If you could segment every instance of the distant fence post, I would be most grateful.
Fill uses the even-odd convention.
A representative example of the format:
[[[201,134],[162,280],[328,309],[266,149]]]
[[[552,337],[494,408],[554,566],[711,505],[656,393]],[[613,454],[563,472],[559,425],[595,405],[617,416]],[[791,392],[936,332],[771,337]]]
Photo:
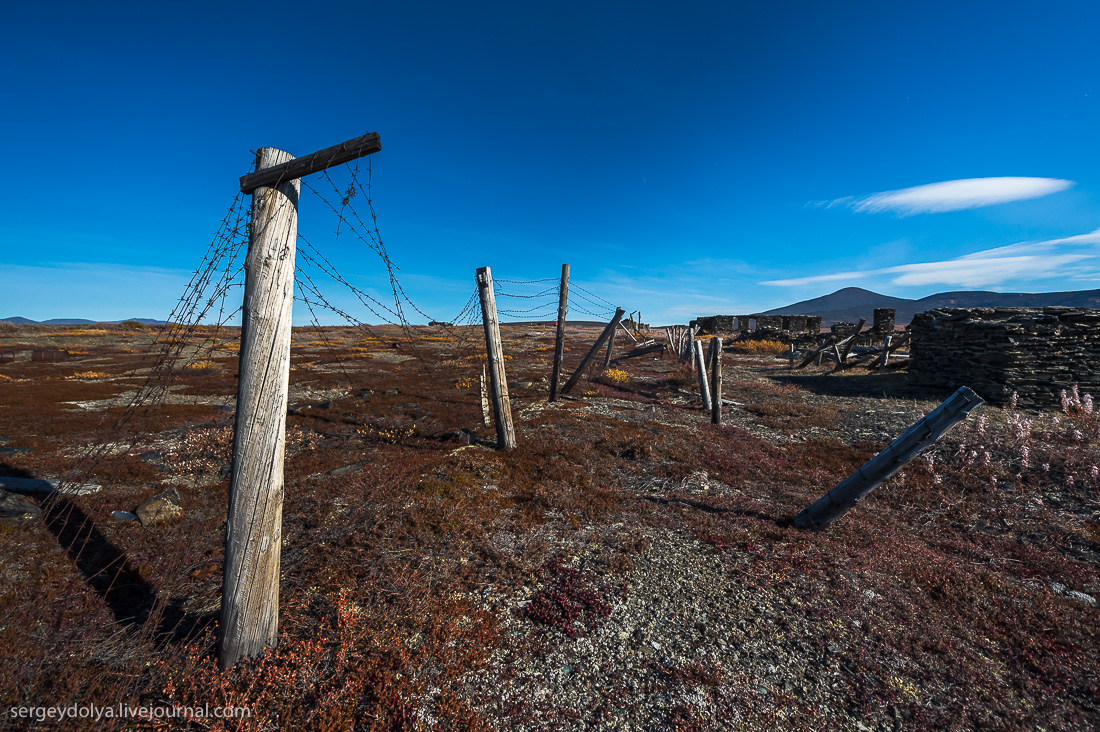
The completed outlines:
[[[285,430],[288,396],[299,182],[296,178],[273,187],[261,186],[253,190],[252,219],[247,253],[237,396],[226,533],[222,603],[218,632],[218,665],[225,670],[242,658],[256,656],[277,643]],[[295,159],[288,153],[272,148],[261,148],[257,154],[257,171]]]
[[[711,341],[714,345],[714,353],[712,363],[712,373],[711,423],[720,425],[722,421],[723,384],[722,377],[722,356],[723,342],[721,338],[716,337]]]
[[[863,497],[875,489],[922,452],[939,440],[947,430],[985,402],[966,386],[960,388],[937,408],[914,424],[890,445],[870,460],[853,474],[795,517],[792,524],[800,528],[822,529],[851,509]]]
[[[561,391],[562,395],[568,392],[580,378],[585,369],[617,326],[622,316],[625,312],[621,307],[617,307],[615,314],[591,348],[582,360],[581,363],[573,374],[563,387]]]
[[[552,374],[551,379],[549,402],[555,402],[558,397],[560,375],[564,351],[564,334],[568,300],[568,292],[570,269],[570,264],[563,264],[559,289],[559,300]]]
[[[510,402],[504,364],[503,350],[501,342],[493,282],[490,268],[486,266],[477,270],[477,281],[483,317],[483,321],[489,365],[488,371],[493,405],[493,413],[496,426],[498,449],[512,449],[516,447],[516,440],[510,407]]]

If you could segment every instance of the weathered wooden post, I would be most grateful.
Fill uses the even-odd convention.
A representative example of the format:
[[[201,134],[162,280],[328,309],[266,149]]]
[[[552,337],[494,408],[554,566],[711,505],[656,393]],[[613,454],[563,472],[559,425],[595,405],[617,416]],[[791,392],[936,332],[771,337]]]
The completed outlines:
[[[712,340],[714,351],[712,366],[712,389],[711,420],[713,424],[721,424],[722,418],[723,385],[722,378],[722,355],[723,343],[721,338],[717,337]]]
[[[483,317],[483,321],[489,365],[488,371],[493,405],[493,413],[497,434],[497,449],[512,449],[516,447],[516,440],[512,419],[508,389],[504,365],[504,358],[500,336],[491,269],[487,266],[477,270],[477,281]]]
[[[879,372],[885,370],[888,362],[892,338],[892,336],[889,335],[885,336],[881,361],[878,368]]]
[[[930,447],[943,436],[950,427],[962,420],[973,410],[985,402],[968,387],[960,387],[955,393],[934,410],[913,425],[889,446],[870,460],[853,474],[795,517],[792,522],[796,527],[819,529],[823,528],[855,506],[857,502],[887,480],[911,460]]]
[[[788,366],[789,370],[794,370],[795,346],[792,340],[789,344],[788,359]]]
[[[570,378],[562,388],[561,393],[564,394],[570,390],[580,378],[583,372],[617,326],[622,316],[625,312],[621,307],[617,307],[615,314],[591,348],[582,360],[580,364]]]
[[[699,383],[699,387],[704,409],[709,412],[712,408],[711,403],[711,398],[707,375],[707,366],[703,350],[702,341],[696,340],[694,344],[693,352],[698,364],[698,369],[697,374]]]
[[[257,154],[257,170],[240,178],[240,192],[253,194],[243,307],[239,373],[226,531],[221,614],[218,629],[218,663],[225,670],[242,658],[255,656],[277,643],[285,425],[288,398],[292,312],[300,177],[381,150],[378,133],[370,133],[298,159],[275,148],[261,148]]]
[[[285,424],[288,396],[299,182],[294,178],[274,188],[260,187],[253,192],[250,235],[245,265],[246,275],[239,360],[239,377],[232,457],[221,614],[219,662],[224,670],[244,656],[255,656],[277,642]],[[257,154],[257,169],[269,168],[293,159],[286,151],[263,147]]]
[[[558,397],[558,390],[564,350],[564,334],[568,300],[568,292],[570,268],[570,264],[563,264],[559,289],[559,300],[552,374],[551,379],[549,402],[555,402]]]

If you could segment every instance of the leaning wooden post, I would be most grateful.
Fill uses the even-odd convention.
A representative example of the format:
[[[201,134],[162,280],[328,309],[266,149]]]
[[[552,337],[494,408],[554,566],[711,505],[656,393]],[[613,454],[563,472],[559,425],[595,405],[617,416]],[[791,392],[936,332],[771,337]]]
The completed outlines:
[[[704,355],[702,341],[695,340],[693,352],[698,363],[698,377],[700,392],[704,409],[709,412],[712,409],[710,392],[707,375],[706,361]]]
[[[722,417],[723,386],[722,379],[722,353],[723,343],[721,338],[713,338],[714,348],[714,354],[712,362],[712,376],[711,380],[712,386],[711,423],[721,425]]]
[[[860,318],[853,335],[848,341],[841,355],[841,360],[845,362],[859,337],[866,322],[866,318]]]
[[[222,670],[230,667],[243,657],[252,657],[277,644],[285,426],[287,411],[299,185],[297,178],[274,187],[257,187],[253,192],[250,234],[247,255],[237,398],[226,532],[222,604],[220,620],[218,660]],[[262,170],[294,159],[289,153],[272,148],[261,148],[257,155],[257,169]]]
[[[622,316],[626,312],[621,308],[617,307],[615,314],[596,341],[582,360],[580,364],[570,378],[562,388],[561,393],[564,394],[570,390],[580,378],[584,371],[617,326]]]
[[[884,339],[883,351],[881,361],[878,368],[879,371],[883,371],[887,366],[891,344],[892,337],[888,334]]]
[[[617,328],[613,327],[607,340],[607,344],[603,366],[607,370],[611,360]]]
[[[477,281],[483,317],[483,321],[489,365],[488,369],[493,408],[493,413],[497,434],[497,449],[512,449],[516,447],[516,440],[510,407],[510,402],[504,364],[503,351],[501,343],[493,283],[490,267],[486,266],[477,270]]]
[[[559,292],[559,301],[552,375],[551,380],[549,402],[557,401],[560,376],[564,351],[564,334],[567,309],[570,264],[563,264]]]
[[[904,465],[938,441],[953,425],[962,420],[973,410],[985,402],[969,388],[964,385],[938,407],[913,425],[887,448],[879,453],[853,474],[795,517],[792,522],[799,528],[821,529],[848,511],[863,497],[872,491],[901,469]]]

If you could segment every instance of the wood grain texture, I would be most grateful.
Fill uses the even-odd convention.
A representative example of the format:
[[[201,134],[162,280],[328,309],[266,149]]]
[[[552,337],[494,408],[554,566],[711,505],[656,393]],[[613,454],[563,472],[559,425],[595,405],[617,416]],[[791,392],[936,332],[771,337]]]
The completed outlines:
[[[251,232],[245,264],[246,270],[238,389],[227,522],[222,606],[219,627],[219,665],[225,670],[242,658],[256,656],[277,642],[285,426],[288,392],[299,182],[293,179],[275,188],[258,188],[253,195]],[[257,155],[258,168],[266,168],[289,160],[289,153],[265,147]]]

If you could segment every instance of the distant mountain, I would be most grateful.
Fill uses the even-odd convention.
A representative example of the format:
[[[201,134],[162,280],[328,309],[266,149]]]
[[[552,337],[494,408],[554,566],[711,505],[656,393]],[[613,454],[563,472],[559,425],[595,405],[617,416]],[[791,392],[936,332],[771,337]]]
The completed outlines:
[[[61,318],[51,319],[44,321],[36,321],[22,317],[16,316],[7,318],[0,318],[0,322],[7,322],[22,325],[78,325],[111,324],[134,321],[149,325],[163,325],[166,321],[147,318],[130,318],[122,320],[110,321],[96,321],[87,319],[73,318]]]
[[[850,286],[830,294],[768,311],[763,314],[794,314],[820,315],[825,326],[838,322],[857,322],[861,316],[871,323],[874,309],[880,307],[896,309],[895,323],[905,324],[911,321],[914,314],[928,310],[949,307],[1037,307],[1062,306],[1100,309],[1100,290],[1073,291],[1049,293],[1003,293],[983,291],[957,291],[934,294],[917,300],[893,297]]]

